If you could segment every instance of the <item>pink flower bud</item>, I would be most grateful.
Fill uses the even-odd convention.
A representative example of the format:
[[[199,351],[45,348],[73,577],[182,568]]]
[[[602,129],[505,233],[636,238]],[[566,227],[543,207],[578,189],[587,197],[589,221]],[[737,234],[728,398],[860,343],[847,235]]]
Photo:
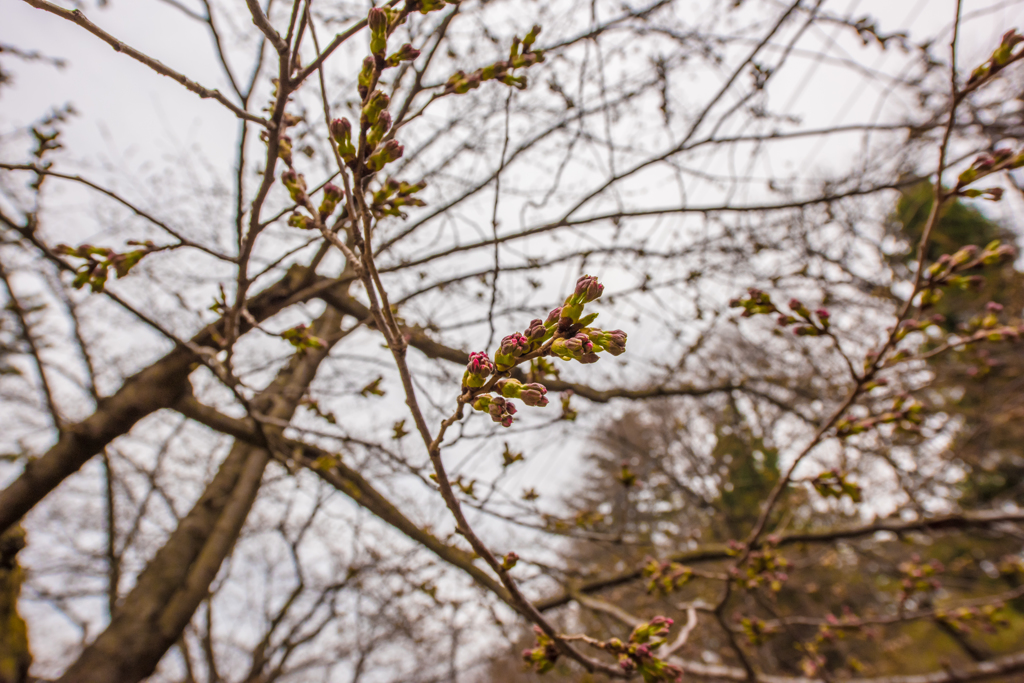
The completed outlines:
[[[578,279],[575,289],[573,298],[579,303],[587,303],[596,300],[602,295],[604,287],[599,283],[597,278],[588,275],[584,275]]]
[[[368,25],[371,31],[386,31],[388,26],[388,18],[387,13],[384,9],[378,8],[374,8],[369,11],[368,18]]]
[[[330,125],[330,133],[335,142],[340,143],[344,140],[349,140],[351,135],[351,123],[345,118],[339,118],[332,121]]]
[[[527,329],[526,328],[525,336],[531,345],[544,340],[544,338],[547,334],[547,330],[544,325],[543,321],[539,319],[533,319]]]
[[[548,401],[546,397],[547,390],[545,386],[538,383],[532,383],[524,386],[520,392],[519,398],[528,406],[541,407],[547,406]]]
[[[528,351],[529,347],[529,340],[519,332],[516,332],[503,338],[501,342],[501,354],[516,357],[522,355]]]
[[[483,377],[490,375],[493,371],[493,366],[486,352],[472,352],[467,367],[468,372],[475,375]]]

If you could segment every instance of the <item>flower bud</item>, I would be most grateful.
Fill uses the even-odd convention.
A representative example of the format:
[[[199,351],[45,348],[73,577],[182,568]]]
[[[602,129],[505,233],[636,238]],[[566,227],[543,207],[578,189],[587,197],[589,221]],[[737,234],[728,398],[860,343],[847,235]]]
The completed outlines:
[[[392,125],[392,118],[389,112],[385,110],[380,113],[376,121],[367,134],[367,146],[372,149],[376,147],[390,129]]]
[[[508,552],[503,559],[502,568],[507,571],[515,567],[520,557],[513,551]]]
[[[552,352],[564,360],[582,360],[585,355],[593,353],[593,344],[589,338],[585,333],[579,332],[574,337],[567,339],[558,339],[552,345]],[[591,359],[586,362],[593,362]]]
[[[333,120],[330,127],[331,136],[338,146],[339,154],[346,163],[352,162],[355,158],[356,154],[356,150],[353,144],[351,135],[352,131],[351,124],[348,120],[343,118]]]
[[[588,303],[597,299],[602,295],[604,287],[599,283],[597,278],[588,275],[584,275],[578,279],[574,292],[573,299],[579,303]]]
[[[374,125],[377,121],[379,116],[390,104],[390,98],[386,94],[379,90],[375,90],[370,96],[362,111],[363,120],[369,125]]]
[[[335,142],[339,143],[346,139],[351,139],[351,123],[345,118],[339,118],[333,120],[330,125],[330,133]]]
[[[375,67],[375,60],[371,57],[366,57],[363,62],[362,68],[358,78],[358,91],[361,98],[366,98],[373,80],[373,76]]]
[[[525,336],[529,343],[531,350],[535,349],[542,345],[550,336],[550,332],[545,326],[543,321],[539,319],[533,319],[526,330]]]
[[[421,52],[410,44],[406,43],[396,52],[386,59],[386,65],[390,67],[398,66],[402,61],[413,61],[419,57]]]
[[[494,367],[486,352],[472,352],[463,378],[463,387],[477,388],[484,385],[488,376],[494,371]]]
[[[319,213],[321,220],[326,220],[334,211],[342,197],[342,192],[338,187],[328,182],[323,189],[323,199],[319,208]]]
[[[614,356],[618,356],[625,352],[625,348],[627,337],[626,333],[621,330],[605,331],[594,329],[589,329],[585,332],[598,350],[605,350]]]
[[[306,187],[305,181],[303,176],[297,173],[293,169],[289,169],[281,174],[281,181],[289,192],[292,201],[299,203],[303,202],[306,197],[305,191]]]
[[[557,324],[562,315],[562,307],[556,307],[549,313],[544,323],[546,327],[550,328]]]
[[[386,11],[381,8],[374,8],[369,11],[368,18],[368,25],[370,29],[370,50],[372,54],[383,56],[386,50],[388,22],[388,16]]]
[[[367,167],[372,171],[380,171],[385,165],[402,157],[405,149],[396,140],[392,139],[374,153],[367,161]]]
[[[537,407],[546,407],[549,401],[545,395],[547,390],[543,385],[534,383],[525,386],[520,393],[520,398],[526,406]]]

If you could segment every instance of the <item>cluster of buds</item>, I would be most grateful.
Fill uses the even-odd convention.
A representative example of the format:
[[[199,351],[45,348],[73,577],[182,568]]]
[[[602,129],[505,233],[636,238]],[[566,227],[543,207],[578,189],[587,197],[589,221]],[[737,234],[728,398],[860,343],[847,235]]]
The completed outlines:
[[[1024,41],[1024,36],[1016,32],[1016,29],[1012,29],[1003,35],[1000,44],[992,54],[989,60],[975,69],[967,81],[967,86],[975,86],[1004,68],[1011,60],[1020,56],[1020,51],[1015,55],[1013,51],[1016,45]]]
[[[604,288],[595,277],[584,275],[578,279],[573,293],[566,300],[561,309],[559,323],[564,319],[570,323],[578,323],[582,326],[588,325],[592,318],[582,318],[585,304],[596,300],[602,296]]]
[[[921,292],[920,307],[924,309],[938,302],[942,297],[941,287],[954,287],[964,290],[982,286],[985,281],[981,275],[966,275],[967,271],[984,266],[995,265],[1015,257],[1016,253],[1012,246],[1001,244],[999,240],[994,240],[983,248],[968,244],[953,254],[942,254],[925,272],[926,280]]]
[[[1024,152],[1015,152],[1008,148],[998,148],[989,153],[983,153],[977,156],[970,167],[961,173],[953,192],[959,195],[973,198],[983,196],[997,202],[1002,196],[1002,190],[998,188],[991,188],[983,190],[966,190],[967,186],[984,177],[1002,170],[1012,170],[1024,166]]]
[[[504,570],[508,571],[514,568],[518,562],[519,558],[518,554],[513,551],[511,551],[504,556],[501,566]]]
[[[469,356],[469,361],[462,382],[462,387],[475,388],[481,387],[486,383],[487,379],[494,371],[494,366],[486,352],[472,352]]]
[[[985,313],[973,317],[963,325],[963,331],[974,334],[965,341],[980,341],[984,339],[995,342],[1005,340],[1018,341],[1024,332],[1024,325],[1018,327],[1000,322],[1000,315],[1003,311],[1004,305],[991,301],[986,304]]]
[[[841,438],[862,433],[882,424],[894,424],[902,431],[912,433],[918,433],[923,419],[922,412],[923,408],[922,404],[915,402],[908,395],[904,394],[895,398],[891,409],[881,414],[860,418],[845,416],[836,421],[836,435]]]
[[[899,597],[899,601],[902,605],[915,594],[924,593],[939,589],[942,585],[937,576],[945,571],[944,565],[938,559],[933,559],[926,563],[915,553],[909,561],[901,563],[898,568],[902,575],[901,586],[902,590]]]
[[[662,562],[652,558],[648,558],[643,569],[643,575],[649,579],[647,590],[649,594],[657,592],[667,595],[688,583],[692,577],[693,573],[692,569],[676,562]]]
[[[816,639],[821,637],[820,632],[814,641],[797,644],[798,649],[802,650],[804,654],[799,663],[799,667],[804,675],[809,677],[818,675],[825,667],[827,663],[827,659],[820,651],[821,642]]]
[[[729,302],[729,308],[743,308],[742,317],[751,317],[755,315],[770,314],[778,313],[780,311],[771,300],[770,296],[762,290],[752,287],[747,289],[747,294],[745,297],[732,299]]]
[[[513,417],[517,411],[515,404],[511,401],[501,396],[493,397],[487,393],[477,398],[473,404],[474,409],[483,412],[487,412],[495,423],[498,423],[505,427],[510,427],[513,422]]]
[[[560,654],[558,649],[553,640],[542,631],[538,626],[534,626],[534,630],[536,635],[536,642],[533,648],[523,650],[522,655],[524,661],[532,667],[536,672],[541,674],[545,673],[553,668]]]
[[[769,539],[761,549],[751,551],[747,556],[741,568],[735,567],[730,568],[730,575],[741,586],[747,589],[753,589],[763,584],[768,586],[774,593],[780,591],[784,582],[789,578],[785,570],[789,565],[788,560],[776,551],[772,546],[773,539]]]
[[[819,495],[826,498],[832,497],[839,499],[846,494],[855,504],[862,501],[862,489],[858,484],[848,481],[845,476],[837,469],[833,468],[818,475],[810,482]]]
[[[788,302],[788,307],[792,313],[788,314],[780,313],[777,319],[777,324],[781,327],[796,324],[793,328],[793,333],[799,336],[820,336],[827,333],[831,324],[829,311],[823,308],[816,309],[813,313],[798,299],[794,298]]]
[[[360,98],[365,100],[373,83],[376,66],[375,61],[373,57],[366,57],[363,62],[361,70],[358,76],[357,88]]]
[[[546,407],[550,401],[546,398],[547,389],[544,385],[537,383],[524,384],[514,378],[503,378],[496,381],[495,388],[504,398],[518,398],[526,405],[532,407]]]
[[[940,610],[936,612],[936,619],[946,623],[961,633],[968,633],[974,626],[987,633],[991,634],[996,632],[998,628],[1007,628],[1011,622],[1003,604],[997,603],[976,607],[963,607],[947,611]]]
[[[512,73],[515,69],[527,68],[544,61],[543,51],[531,49],[542,28],[535,25],[521,42],[516,36],[513,40],[509,59],[499,61],[468,74],[463,71],[458,71],[449,78],[445,86],[444,94],[464,94],[479,87],[483,82],[494,80],[519,89],[527,88],[527,78],[523,76],[516,76]]]
[[[793,333],[799,336],[821,336],[827,334],[831,325],[831,316],[829,311],[823,308],[812,311],[799,299],[793,298],[788,302],[789,313],[783,312],[771,299],[770,295],[762,290],[755,288],[749,288],[745,297],[730,300],[729,304],[730,308],[743,308],[742,317],[750,317],[758,315],[778,314],[775,322],[781,327],[793,326]]]
[[[278,158],[285,162],[288,167],[292,167],[293,163],[293,148],[291,138],[286,135],[281,135],[278,144]]]
[[[75,248],[62,243],[53,250],[58,254],[84,259],[85,262],[76,268],[76,275],[72,284],[75,289],[80,289],[88,284],[93,292],[102,292],[112,269],[117,278],[124,278],[129,272],[144,256],[163,248],[155,245],[150,241],[142,241],[129,240],[126,244],[141,248],[121,253],[109,248],[97,247],[87,244]]]
[[[373,193],[370,208],[375,217],[390,216],[405,218],[406,216],[400,209],[406,206],[425,206],[425,202],[413,195],[426,188],[426,182],[411,184],[404,181],[399,181],[390,177],[382,186],[380,190]]]
[[[596,319],[597,313],[584,316],[584,306],[600,297],[604,288],[595,277],[585,275],[579,278],[572,294],[568,296],[563,305],[552,310],[545,320],[536,319],[531,322],[524,333],[516,332],[504,337],[495,353],[493,364],[484,352],[473,352],[463,378],[463,390],[469,390],[474,408],[488,411],[496,422],[508,426],[515,411],[501,406],[513,406],[507,399],[519,398],[528,406],[545,407],[549,403],[544,385],[537,383],[522,384],[519,380],[507,377],[498,378],[491,389],[499,391],[501,402],[486,396],[474,397],[472,390],[484,387],[492,373],[506,373],[527,360],[542,360],[541,356],[552,355],[567,361],[576,360],[584,364],[597,362],[599,352],[605,351],[616,356],[624,354],[627,334],[620,330],[607,331],[586,327]],[[576,413],[568,407],[568,397],[563,395],[563,419],[573,419]]]
[[[296,211],[289,216],[287,223],[290,226],[302,230],[313,229],[315,226],[311,220],[306,216]]]
[[[600,644],[601,648],[617,657],[619,666],[626,673],[639,673],[646,683],[673,683],[681,680],[683,672],[678,666],[670,664],[659,658],[653,653],[666,642],[669,630],[673,624],[673,620],[662,616],[657,616],[650,621],[637,626],[625,644],[617,637]]]
[[[530,351],[530,344],[526,336],[518,332],[516,332],[503,338],[499,348],[495,353],[494,361],[497,372],[504,372],[514,367],[516,363],[516,359],[524,355]]]
[[[626,333],[621,330],[604,331],[594,328],[585,328],[584,331],[592,342],[595,350],[600,351],[606,351],[614,356],[618,356],[624,353],[627,337]]]
[[[567,361],[576,360],[584,364],[597,363],[598,357],[594,350],[593,343],[587,334],[581,331],[568,338],[558,338],[551,344],[551,351],[560,358]]]

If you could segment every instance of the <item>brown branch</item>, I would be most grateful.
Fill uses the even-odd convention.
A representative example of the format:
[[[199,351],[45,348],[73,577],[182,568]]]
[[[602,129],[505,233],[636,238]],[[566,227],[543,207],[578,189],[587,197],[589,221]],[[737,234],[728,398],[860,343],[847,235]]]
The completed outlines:
[[[233,258],[190,240],[168,225],[122,197],[119,194],[78,175],[66,174],[54,171],[31,164],[16,164],[0,163],[0,169],[29,171],[38,175],[43,175],[79,183],[84,185],[112,199],[130,210],[135,214],[155,225],[179,241],[181,246],[193,247],[222,260],[233,262]]]
[[[200,498],[142,572],[107,628],[84,651],[59,679],[60,683],[101,683],[107,681],[135,682],[150,675],[167,650],[177,642],[199,605],[206,597],[224,559],[229,555],[258,492],[264,470],[270,459],[267,450],[238,440],[234,445],[217,473]],[[326,342],[320,347],[297,352],[269,386],[251,402],[252,406],[278,420],[289,421],[320,365],[328,356],[332,344],[341,337],[337,333],[343,316],[329,307],[313,325],[313,332]],[[278,432],[280,427],[265,427]]]
[[[127,433],[139,420],[156,411],[171,406],[185,388],[185,380],[199,359],[193,351],[183,346],[178,346],[159,360],[127,379],[114,394],[101,400],[93,414],[79,423],[68,425],[55,444],[42,456],[29,462],[20,476],[0,493],[0,532],[6,529],[46,496],[58,485],[116,438]],[[295,266],[283,278],[254,297],[247,303],[247,309],[258,320],[269,318],[290,305],[312,298],[332,285],[332,281],[312,278],[308,270]],[[205,328],[191,339],[193,348],[207,347],[223,336],[225,320],[221,319]]]
[[[9,302],[7,308],[13,312],[20,328],[22,338],[26,343],[36,368],[42,390],[51,418],[54,428],[60,433],[63,429],[63,419],[55,401],[54,394],[49,381],[40,351],[39,345],[36,341],[27,318],[25,309],[16,297],[5,267],[0,261],[0,279],[3,283],[8,296]]]
[[[999,510],[985,510],[952,514],[911,521],[883,519],[865,525],[814,532],[803,532],[780,535],[777,547],[807,543],[829,543],[837,540],[859,538],[882,532],[901,534],[917,531],[986,527],[1001,523],[1024,523],[1024,511],[1007,512]],[[722,543],[670,555],[667,559],[683,564],[727,560],[735,555],[735,551]],[[576,587],[575,592],[590,594],[632,582],[643,577],[642,569],[634,569],[591,580]],[[536,602],[538,609],[545,611],[565,605],[574,600],[570,591]],[[760,547],[760,542],[753,547]]]
[[[1024,671],[1024,651],[955,669],[951,667],[938,671],[922,674],[883,676],[879,677],[843,679],[845,683],[963,683],[989,678],[998,675]],[[671,660],[683,667],[685,673],[694,677],[716,680],[749,681],[747,673],[744,669],[719,665],[711,665],[691,661]],[[825,683],[825,679],[815,678],[782,676],[757,673],[754,678],[755,683]]]
[[[115,51],[124,53],[155,71],[176,81],[192,92],[204,99],[211,98],[221,103],[235,114],[238,118],[260,124],[266,128],[269,124],[265,119],[247,112],[233,103],[217,90],[210,90],[191,80],[157,60],[150,57],[127,45],[104,31],[93,23],[79,9],[69,10],[57,6],[45,0],[23,0],[30,5],[77,24],[110,45]]]
[[[280,55],[285,55],[288,51],[288,44],[274,28],[260,6],[257,0],[246,0],[253,22],[275,48]]]
[[[493,578],[474,564],[472,554],[443,542],[414,523],[357,471],[345,464],[340,456],[299,440],[285,439],[273,448],[273,457],[289,468],[297,464],[307,469],[383,521],[432,552],[447,563],[466,572],[474,581],[506,602],[511,601],[506,590]],[[267,447],[266,441],[251,419],[245,420],[231,417],[201,403],[189,394],[185,394],[172,408],[178,412],[217,431],[258,446]]]

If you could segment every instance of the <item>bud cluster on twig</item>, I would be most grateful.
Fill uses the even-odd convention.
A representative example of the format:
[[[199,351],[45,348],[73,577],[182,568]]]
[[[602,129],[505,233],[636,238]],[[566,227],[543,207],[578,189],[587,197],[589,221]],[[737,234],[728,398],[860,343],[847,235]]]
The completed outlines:
[[[755,315],[777,314],[777,323],[781,328],[794,324],[793,333],[799,336],[822,336],[828,334],[831,323],[831,315],[829,311],[823,308],[819,308],[812,312],[799,300],[794,298],[787,303],[791,313],[785,313],[777,307],[768,294],[762,290],[755,288],[749,288],[746,297],[730,300],[729,304],[730,308],[743,308],[742,317],[751,317]]]
[[[527,68],[544,61],[543,51],[531,49],[541,30],[540,26],[535,25],[522,41],[517,37],[513,39],[509,59],[499,61],[468,74],[461,70],[452,75],[445,84],[444,95],[463,94],[479,87],[483,82],[494,80],[519,89],[525,89],[527,85],[527,76],[514,76],[513,71],[520,68]]]
[[[575,361],[585,364],[597,362],[599,352],[607,352],[615,357],[624,353],[627,336],[622,330],[606,331],[588,326],[597,319],[597,313],[584,315],[585,305],[600,298],[604,289],[596,277],[585,275],[578,279],[574,290],[561,306],[552,310],[546,320],[534,319],[524,333],[515,332],[503,338],[491,361],[486,352],[472,352],[463,377],[463,402],[470,403],[474,409],[488,413],[494,421],[507,427],[512,424],[517,409],[511,399],[520,399],[526,406],[543,407],[548,405],[547,388],[539,382],[524,383],[506,374],[519,364],[546,356],[556,356],[565,361]],[[568,396],[562,395],[563,419],[572,419],[568,405]]]
[[[129,272],[145,255],[168,248],[155,245],[150,241],[142,241],[129,240],[126,244],[141,248],[120,253],[112,249],[84,244],[75,248],[65,244],[58,244],[54,249],[55,253],[85,260],[76,269],[76,275],[72,284],[75,289],[80,289],[87,285],[95,292],[102,292],[112,269],[116,278],[124,278]]]

